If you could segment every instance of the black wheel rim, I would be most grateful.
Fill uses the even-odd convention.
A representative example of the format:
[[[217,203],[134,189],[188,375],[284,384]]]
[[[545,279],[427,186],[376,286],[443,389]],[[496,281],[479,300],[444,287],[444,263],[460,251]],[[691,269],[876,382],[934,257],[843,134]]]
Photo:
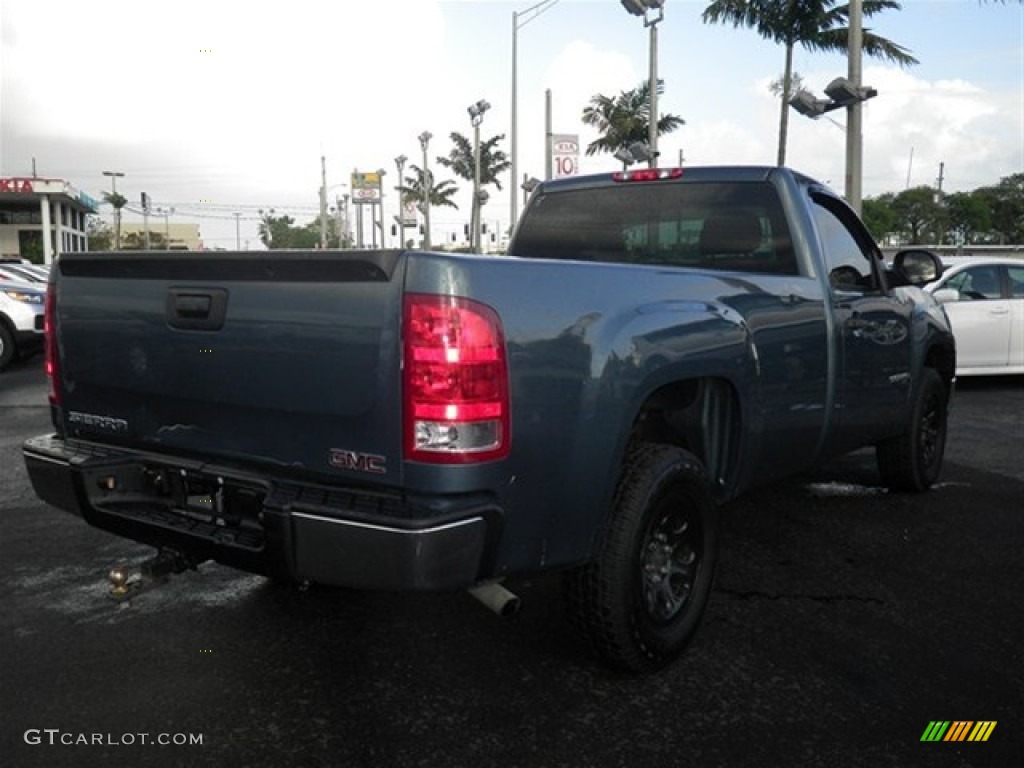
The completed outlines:
[[[668,624],[682,614],[690,601],[702,562],[703,542],[699,521],[688,511],[686,499],[676,495],[672,495],[660,501],[643,541],[640,556],[642,602],[647,615],[655,623]]]

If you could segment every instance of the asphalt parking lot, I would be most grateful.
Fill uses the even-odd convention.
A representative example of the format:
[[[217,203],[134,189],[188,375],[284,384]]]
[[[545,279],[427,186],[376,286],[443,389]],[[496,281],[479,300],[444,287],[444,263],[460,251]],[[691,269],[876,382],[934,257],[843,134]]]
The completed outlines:
[[[35,500],[21,463],[20,443],[49,426],[39,357],[0,374],[0,679],[0,764],[15,766],[640,766],[1020,766],[1024,747],[1024,628],[1019,591],[1024,579],[1024,377],[961,382],[952,416],[946,468],[940,486],[921,496],[888,495],[878,487],[871,452],[858,452],[809,475],[756,491],[723,509],[724,532],[718,581],[702,630],[684,658],[661,674],[640,678],[611,674],[591,661],[564,619],[557,577],[521,580],[511,585],[523,598],[524,610],[515,620],[499,620],[465,594],[419,595],[371,594],[321,588],[299,591],[210,564],[118,605],[107,596],[106,573],[112,565],[143,560],[149,550],[107,535]],[[930,722],[996,721],[987,742],[921,742]]]

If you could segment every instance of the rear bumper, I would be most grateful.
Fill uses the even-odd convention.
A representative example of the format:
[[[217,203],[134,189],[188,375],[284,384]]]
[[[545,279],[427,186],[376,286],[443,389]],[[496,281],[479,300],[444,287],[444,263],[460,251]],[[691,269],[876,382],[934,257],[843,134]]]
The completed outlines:
[[[35,493],[47,503],[83,517],[89,524],[139,542],[173,549],[198,560],[212,559],[227,565],[279,578],[369,589],[436,590],[469,587],[487,575],[483,572],[501,516],[496,506],[471,502],[454,506],[446,499],[441,514],[404,502],[400,496],[298,483],[159,455],[123,450],[44,435],[26,441],[22,451]]]

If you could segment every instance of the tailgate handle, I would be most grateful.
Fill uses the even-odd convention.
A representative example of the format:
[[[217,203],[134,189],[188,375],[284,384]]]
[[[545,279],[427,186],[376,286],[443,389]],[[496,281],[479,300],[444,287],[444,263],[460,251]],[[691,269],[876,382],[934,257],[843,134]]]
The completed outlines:
[[[209,316],[210,310],[212,303],[211,297],[207,295],[200,295],[180,294],[175,297],[175,310],[178,317],[187,318],[205,318]]]
[[[223,289],[170,288],[168,292],[166,302],[166,317],[168,324],[172,327],[185,330],[218,330],[223,326],[226,313],[227,291]]]

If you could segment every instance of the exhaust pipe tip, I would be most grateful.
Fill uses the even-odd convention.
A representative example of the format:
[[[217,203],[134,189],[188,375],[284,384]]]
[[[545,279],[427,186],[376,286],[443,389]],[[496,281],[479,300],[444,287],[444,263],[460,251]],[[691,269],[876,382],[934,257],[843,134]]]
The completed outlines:
[[[471,595],[494,613],[504,618],[510,618],[518,614],[521,608],[521,599],[516,595],[497,582],[489,582],[470,588],[468,591]]]

